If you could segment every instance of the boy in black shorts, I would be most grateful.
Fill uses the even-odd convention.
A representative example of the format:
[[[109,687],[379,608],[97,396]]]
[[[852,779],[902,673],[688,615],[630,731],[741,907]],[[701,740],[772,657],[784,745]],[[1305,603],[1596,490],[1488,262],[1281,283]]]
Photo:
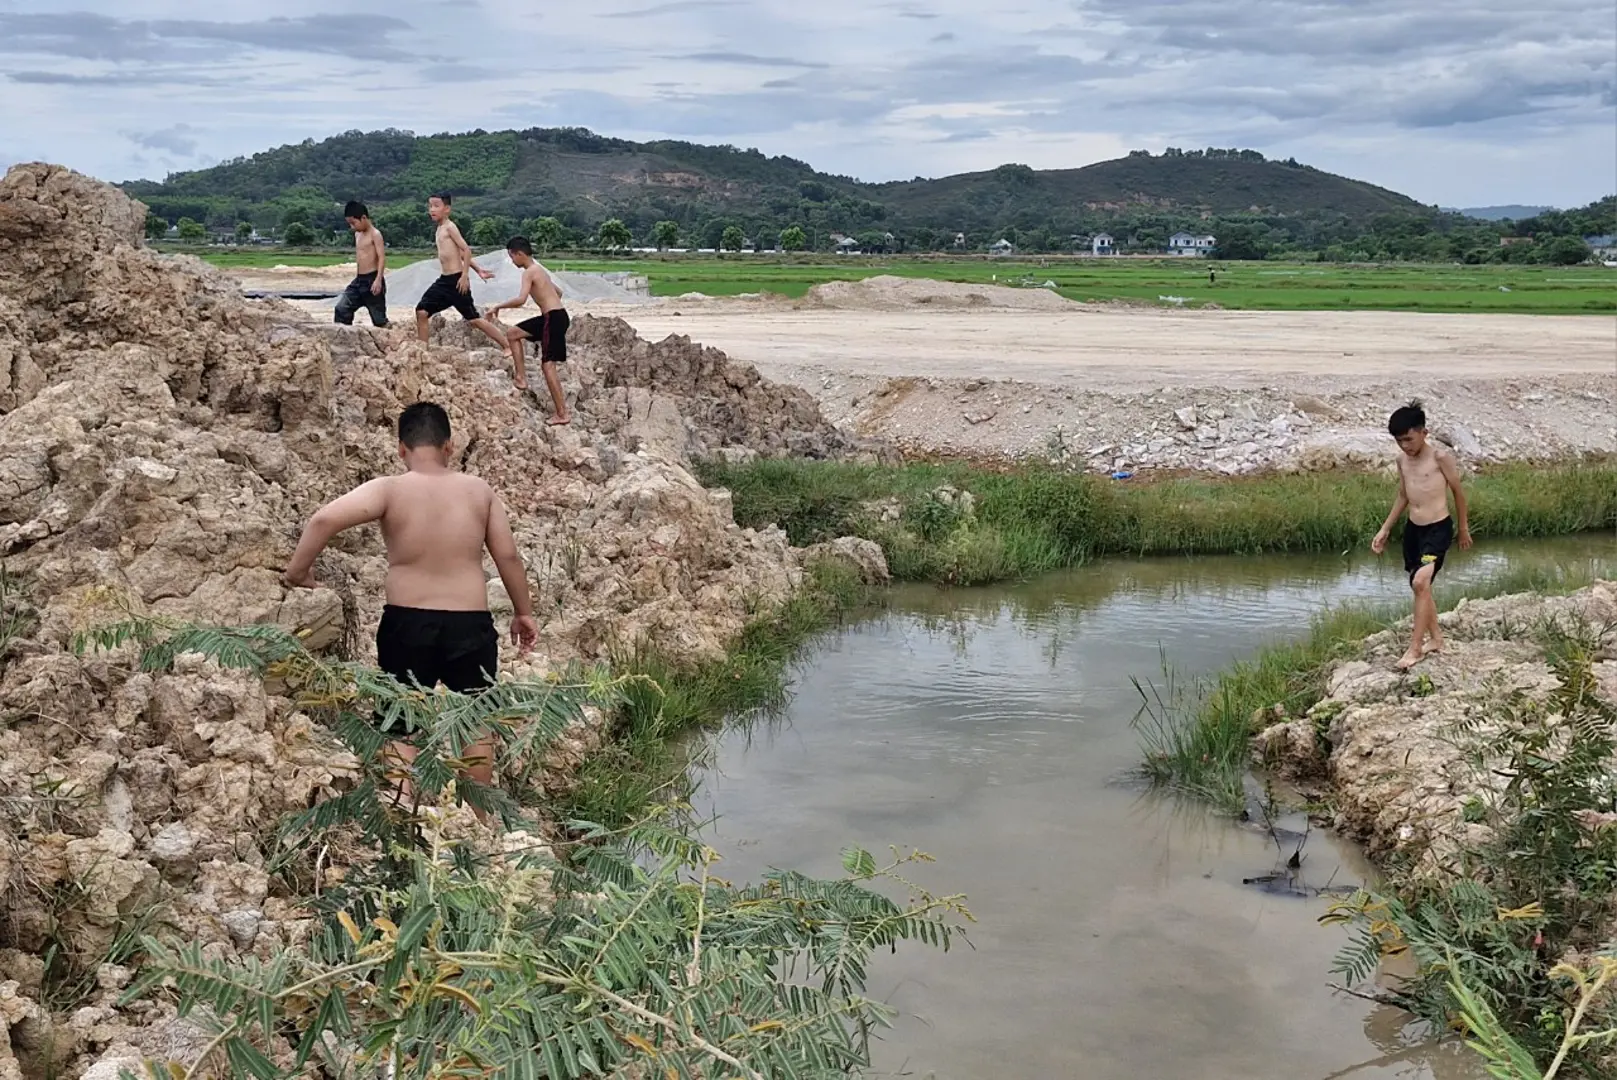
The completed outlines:
[[[334,308],[334,321],[339,324],[352,325],[355,313],[362,306],[368,311],[373,326],[380,328],[387,326],[384,243],[382,233],[371,221],[365,203],[349,200],[344,209],[345,218],[355,237],[356,276],[345,289]]]
[[[1407,509],[1408,517],[1403,536],[1404,563],[1414,597],[1413,641],[1396,666],[1407,671],[1427,654],[1444,649],[1431,585],[1457,532],[1449,510],[1449,495],[1452,491],[1460,547],[1471,548],[1467,503],[1453,453],[1427,439],[1425,413],[1417,401],[1396,410],[1389,419],[1389,431],[1403,451],[1398,460],[1399,488],[1391,511],[1370,545],[1378,556],[1386,549],[1391,529]]]
[[[451,219],[451,196],[447,193],[434,193],[428,200],[428,213],[437,226],[435,238],[442,275],[426,290],[416,308],[418,339],[424,343],[429,340],[429,320],[432,315],[452,307],[470,324],[478,328],[503,348],[507,346],[505,338],[495,326],[480,317],[470,292],[469,272],[475,272],[485,281],[494,275],[475,264],[468,246],[456,224]]]
[[[522,307],[530,297],[541,310],[538,317],[525,320],[506,331],[505,340],[513,361],[514,383],[519,390],[527,390],[524,361],[524,342],[530,339],[537,340],[543,374],[555,407],[555,415],[547,422],[554,426],[567,425],[570,421],[555,364],[566,361],[566,334],[570,320],[557,287],[545,268],[533,259],[531,241],[519,236],[508,241],[507,250],[513,263],[524,271],[518,296],[489,308],[489,315],[497,320],[497,312]]]

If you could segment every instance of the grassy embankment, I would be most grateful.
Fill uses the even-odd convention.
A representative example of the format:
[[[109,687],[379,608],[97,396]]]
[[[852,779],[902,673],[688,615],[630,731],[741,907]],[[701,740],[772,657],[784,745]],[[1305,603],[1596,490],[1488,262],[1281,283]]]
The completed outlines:
[[[1574,314],[1617,314],[1617,272],[1603,267],[1477,266],[1406,264],[1377,266],[1306,263],[1210,263],[1199,260],[1083,260],[1067,258],[1009,261],[981,258],[829,257],[818,255],[652,256],[608,261],[555,255],[545,263],[560,270],[630,270],[647,274],[654,296],[674,296],[693,291],[714,295],[767,292],[798,298],[815,284],[887,274],[972,283],[1054,283],[1062,295],[1078,301],[1132,301],[1167,307],[1163,296],[1180,297],[1189,309],[1213,304],[1234,310],[1393,310],[1427,312]],[[352,258],[345,248],[319,252],[204,248],[193,251],[220,267],[322,266]],[[431,256],[431,252],[393,251],[390,266],[396,267]],[[1209,269],[1217,269],[1218,283],[1208,283]]]
[[[864,466],[822,462],[761,461],[743,465],[708,464],[699,470],[704,484],[731,489],[739,523],[752,526],[780,524],[798,546],[852,533],[880,543],[898,580],[970,585],[1029,577],[1104,556],[1339,552],[1364,545],[1388,511],[1392,487],[1386,478],[1352,474],[1314,474],[1243,480],[1186,480],[1131,485],[1042,469],[999,474],[962,466]],[[572,810],[583,819],[620,823],[651,802],[677,795],[684,762],[678,737],[737,715],[764,711],[783,703],[789,666],[799,646],[851,608],[875,598],[847,574],[825,566],[784,610],[751,625],[727,660],[692,670],[655,656],[623,657],[618,670],[645,672],[667,689],[665,701],[648,687],[630,702],[613,748],[588,763]],[[1252,712],[1282,701],[1295,711],[1317,699],[1326,662],[1389,618],[1376,613],[1342,612],[1326,617],[1304,643],[1270,651],[1222,678],[1192,717],[1177,715],[1155,735],[1152,766],[1162,780],[1231,805],[1237,800]],[[1486,472],[1469,480],[1473,529],[1481,536],[1497,538],[1563,535],[1617,525],[1617,464],[1547,469],[1515,466]],[[970,509],[940,488],[972,494]]]

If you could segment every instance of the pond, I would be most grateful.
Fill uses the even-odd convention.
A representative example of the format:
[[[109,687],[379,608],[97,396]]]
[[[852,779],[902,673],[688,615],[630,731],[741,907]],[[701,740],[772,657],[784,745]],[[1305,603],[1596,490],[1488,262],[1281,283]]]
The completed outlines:
[[[1142,789],[1129,778],[1140,752],[1131,722],[1141,702],[1130,676],[1160,680],[1164,656],[1181,676],[1209,675],[1277,640],[1302,635],[1321,608],[1347,600],[1408,602],[1402,566],[1391,556],[1220,558],[1107,562],[1013,586],[967,590],[895,589],[888,610],[818,641],[803,658],[788,711],[778,721],[730,731],[711,745],[696,801],[727,878],[746,879],[773,865],[836,877],[842,846],[918,848],[938,860],[913,875],[936,893],[964,892],[978,921],[969,931],[972,947],[942,953],[917,947],[876,958],[868,990],[902,1013],[877,1049],[874,1075],[966,1080],[1225,1078],[1465,1080],[1485,1074],[1454,1039],[1436,1046],[1401,1013],[1330,989],[1329,965],[1346,935],[1316,923],[1328,900],[1270,893],[1242,882],[1277,869],[1277,845],[1263,830]],[[1451,593],[1522,565],[1572,566],[1617,559],[1612,536],[1480,546],[1452,558],[1439,581]],[[1318,829],[1308,836],[1301,876],[1310,886],[1355,886],[1375,876],[1355,846]]]

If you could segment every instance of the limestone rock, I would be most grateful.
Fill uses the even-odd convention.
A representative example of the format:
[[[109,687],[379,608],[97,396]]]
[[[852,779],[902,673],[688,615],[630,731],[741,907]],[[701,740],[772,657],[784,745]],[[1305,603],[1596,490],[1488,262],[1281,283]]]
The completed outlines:
[[[814,545],[804,550],[805,564],[815,559],[824,558],[842,562],[857,570],[862,581],[868,585],[882,585],[890,582],[890,571],[881,546],[871,540],[855,537],[841,537],[828,542]]]

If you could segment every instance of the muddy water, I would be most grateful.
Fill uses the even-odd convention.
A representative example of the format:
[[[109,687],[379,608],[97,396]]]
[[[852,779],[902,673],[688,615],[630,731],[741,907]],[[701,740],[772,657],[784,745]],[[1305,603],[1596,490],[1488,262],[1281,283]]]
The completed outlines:
[[[889,612],[822,641],[804,661],[790,710],[780,723],[726,735],[714,747],[698,803],[719,818],[709,831],[733,879],[776,865],[836,876],[843,844],[916,846],[938,860],[915,875],[935,892],[965,892],[979,923],[969,931],[974,948],[942,954],[915,949],[877,958],[869,990],[903,1013],[876,1053],[877,1075],[965,1080],[1322,1079],[1466,1080],[1484,1075],[1461,1046],[1431,1044],[1403,1026],[1404,1015],[1330,990],[1328,967],[1344,935],[1315,923],[1326,901],[1265,893],[1241,881],[1277,868],[1276,847],[1263,833],[1119,782],[1139,757],[1131,720],[1140,701],[1128,676],[1157,677],[1164,652],[1184,674],[1212,673],[1271,641],[1301,634],[1321,605],[1351,599],[1403,599],[1406,581],[1392,559],[1246,558],[1113,562],[1016,586],[975,590],[900,589]],[[1525,562],[1567,565],[1617,556],[1611,537],[1475,548],[1444,568],[1449,590]],[[1307,842],[1302,877],[1314,886],[1359,884],[1373,874],[1353,846],[1316,831]]]

